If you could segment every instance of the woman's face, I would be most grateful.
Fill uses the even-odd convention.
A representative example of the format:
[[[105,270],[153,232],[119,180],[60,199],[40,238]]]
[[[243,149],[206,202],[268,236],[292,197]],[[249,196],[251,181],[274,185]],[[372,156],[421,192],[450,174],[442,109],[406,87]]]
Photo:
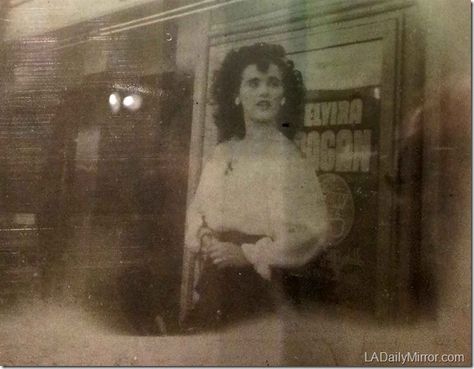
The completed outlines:
[[[284,89],[282,79],[282,73],[276,64],[270,64],[266,72],[260,71],[255,64],[250,64],[243,70],[239,93],[239,98],[243,108],[244,116],[246,122],[275,123],[280,110],[284,93]]]

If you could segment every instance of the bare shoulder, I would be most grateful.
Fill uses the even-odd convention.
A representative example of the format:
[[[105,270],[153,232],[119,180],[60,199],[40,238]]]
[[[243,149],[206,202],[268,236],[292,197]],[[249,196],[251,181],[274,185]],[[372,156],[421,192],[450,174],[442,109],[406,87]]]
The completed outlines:
[[[275,146],[276,154],[280,156],[283,159],[290,161],[300,161],[304,160],[302,153],[294,142],[282,134],[278,137],[278,142]]]
[[[231,140],[219,143],[216,145],[211,156],[211,160],[214,161],[218,161],[227,160],[232,154],[233,148],[235,145],[235,140]]]

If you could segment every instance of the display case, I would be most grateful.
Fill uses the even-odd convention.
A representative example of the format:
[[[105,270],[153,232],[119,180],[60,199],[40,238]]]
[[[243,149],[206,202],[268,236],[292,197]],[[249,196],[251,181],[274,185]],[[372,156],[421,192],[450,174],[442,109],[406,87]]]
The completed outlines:
[[[366,310],[380,317],[396,317],[409,310],[414,298],[413,276],[417,267],[417,230],[419,225],[415,215],[419,207],[415,181],[405,182],[408,173],[419,164],[416,136],[421,122],[416,117],[407,122],[416,100],[420,79],[414,70],[419,66],[420,56],[406,52],[419,42],[415,27],[416,7],[409,1],[389,1],[319,4],[299,2],[283,10],[220,24],[218,17],[213,18],[207,51],[208,60],[203,62],[200,77],[204,83],[195,86],[206,103],[195,110],[194,145],[191,150],[198,157],[191,157],[191,195],[199,179],[199,172],[217,142],[217,132],[213,120],[214,109],[209,91],[214,73],[229,50],[261,42],[283,45],[297,69],[301,71],[306,88],[304,127],[295,135],[295,143],[318,177],[323,189],[330,218],[330,239],[327,249],[308,265],[293,271],[298,298],[341,303]],[[192,257],[186,255],[182,297],[182,315],[190,305],[189,294],[194,276]],[[409,150],[405,139],[408,135],[411,139]],[[409,123],[412,131],[407,133]]]

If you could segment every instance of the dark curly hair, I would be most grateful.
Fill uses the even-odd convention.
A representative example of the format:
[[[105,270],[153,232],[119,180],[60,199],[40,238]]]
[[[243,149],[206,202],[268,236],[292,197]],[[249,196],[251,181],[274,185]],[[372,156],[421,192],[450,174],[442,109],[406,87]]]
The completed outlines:
[[[220,69],[215,73],[213,85],[211,92],[213,103],[217,106],[214,116],[219,135],[218,141],[223,142],[235,137],[242,139],[245,135],[245,125],[242,106],[234,104],[235,98],[239,92],[243,70],[249,65],[255,64],[260,71],[266,72],[271,64],[275,64],[280,70],[283,76],[284,95],[286,100],[279,117],[278,127],[281,132],[291,140],[297,130],[301,127],[303,120],[305,90],[301,73],[294,68],[294,63],[285,57],[286,53],[283,46],[263,43],[258,43],[251,46],[246,46],[236,50],[231,50],[226,56]]]

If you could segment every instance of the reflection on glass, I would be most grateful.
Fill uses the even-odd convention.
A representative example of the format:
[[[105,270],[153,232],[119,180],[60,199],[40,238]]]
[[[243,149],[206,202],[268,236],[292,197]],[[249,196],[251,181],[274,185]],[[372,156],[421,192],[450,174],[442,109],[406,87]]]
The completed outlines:
[[[133,95],[126,96],[123,101],[123,103],[124,107],[125,107],[132,111],[137,111],[141,107],[143,99],[142,98],[140,95],[133,94]]]
[[[117,113],[120,109],[120,105],[121,101],[120,95],[118,93],[114,92],[109,97],[109,104],[113,113]]]

